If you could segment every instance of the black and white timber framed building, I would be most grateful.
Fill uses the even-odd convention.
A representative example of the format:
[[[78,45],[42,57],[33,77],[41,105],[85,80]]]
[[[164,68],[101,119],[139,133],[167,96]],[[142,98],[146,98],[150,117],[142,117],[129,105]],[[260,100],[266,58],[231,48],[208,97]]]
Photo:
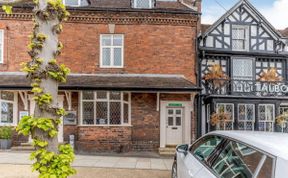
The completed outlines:
[[[201,134],[208,132],[215,129],[232,130],[246,130],[267,131],[288,132],[288,124],[280,127],[276,124],[275,118],[279,115],[288,111],[288,38],[283,37],[257,10],[248,0],[241,0],[235,5],[217,21],[207,29],[199,36],[198,81],[203,89],[200,99],[199,126],[201,126]],[[224,79],[205,80],[205,75],[211,72],[211,68],[216,65],[220,65],[223,72],[227,77]],[[210,122],[211,114],[221,112],[229,113],[230,119],[216,126],[212,126]],[[273,70],[276,74],[279,80],[275,81],[262,81],[263,74],[268,73]]]

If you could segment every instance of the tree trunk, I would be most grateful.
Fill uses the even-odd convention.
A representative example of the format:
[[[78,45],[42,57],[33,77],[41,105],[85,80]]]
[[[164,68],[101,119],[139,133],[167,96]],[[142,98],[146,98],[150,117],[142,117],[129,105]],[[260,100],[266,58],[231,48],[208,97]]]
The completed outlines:
[[[34,33],[39,34],[43,34],[47,37],[43,45],[43,47],[39,54],[34,58],[39,58],[43,59],[43,64],[42,62],[41,68],[45,70],[48,65],[49,61],[55,58],[55,52],[57,51],[58,41],[58,35],[53,32],[53,27],[58,24],[59,24],[59,20],[56,18],[52,20],[44,20],[39,13],[36,13],[35,20],[36,24],[39,24],[39,27],[35,29]],[[44,93],[49,93],[52,97],[52,101],[51,106],[57,106],[58,104],[57,97],[58,99],[58,82],[55,80],[48,77],[45,79],[41,79],[40,87],[42,88]],[[36,129],[33,135],[33,139],[35,137],[39,138],[44,141],[48,141],[47,151],[51,151],[57,153],[58,149],[58,135],[52,138],[47,135],[47,133],[40,129]],[[58,116],[46,110],[41,109],[38,103],[36,103],[34,114],[34,118],[48,118],[56,120]],[[47,0],[39,0],[39,5],[34,7],[34,11],[36,12],[40,10],[47,10]]]

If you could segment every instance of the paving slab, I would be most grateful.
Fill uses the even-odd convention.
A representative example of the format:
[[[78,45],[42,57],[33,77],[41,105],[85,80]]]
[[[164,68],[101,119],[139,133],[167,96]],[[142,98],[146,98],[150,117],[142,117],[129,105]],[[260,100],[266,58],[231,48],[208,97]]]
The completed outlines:
[[[104,168],[96,168],[80,167],[76,167],[77,173],[77,174],[70,177],[68,178],[167,178],[171,177],[170,171],[152,170],[127,169]],[[29,165],[10,165],[0,164],[1,178],[37,178],[38,173],[31,173],[31,166]]]
[[[74,160],[73,166],[76,167],[80,167],[103,168],[116,168],[143,169],[148,170],[146,169],[159,170],[166,170],[170,171],[172,166],[173,160],[174,159],[162,158],[147,158],[139,157],[105,156],[98,156],[90,155],[92,156],[82,155],[76,155],[75,162]],[[33,162],[29,160],[29,153],[11,152],[0,152],[0,164],[24,165],[31,165]]]

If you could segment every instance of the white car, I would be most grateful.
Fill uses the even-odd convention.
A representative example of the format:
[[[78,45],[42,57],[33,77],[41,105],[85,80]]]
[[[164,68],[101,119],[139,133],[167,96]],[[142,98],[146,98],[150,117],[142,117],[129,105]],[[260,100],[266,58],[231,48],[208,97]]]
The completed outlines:
[[[172,169],[172,178],[288,178],[288,134],[280,133],[250,132],[248,131],[215,131],[217,132],[212,132],[200,138],[193,145],[181,145],[177,147],[174,161]]]

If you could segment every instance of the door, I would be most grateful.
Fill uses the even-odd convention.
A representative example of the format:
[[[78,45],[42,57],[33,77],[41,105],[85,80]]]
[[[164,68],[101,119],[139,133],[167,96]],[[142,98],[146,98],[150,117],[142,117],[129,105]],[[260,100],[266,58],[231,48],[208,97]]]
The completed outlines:
[[[61,122],[58,127],[58,141],[59,143],[63,143],[63,117],[59,118],[61,119]],[[33,99],[33,95],[31,95],[29,96],[30,104],[30,115],[33,115],[34,113],[35,105],[35,101]],[[63,107],[64,97],[63,95],[58,95],[58,106],[62,108]],[[31,136],[29,136],[29,143],[33,142],[32,141]]]
[[[169,145],[177,145],[183,143],[183,121],[183,108],[167,108],[166,117],[166,144]]]

